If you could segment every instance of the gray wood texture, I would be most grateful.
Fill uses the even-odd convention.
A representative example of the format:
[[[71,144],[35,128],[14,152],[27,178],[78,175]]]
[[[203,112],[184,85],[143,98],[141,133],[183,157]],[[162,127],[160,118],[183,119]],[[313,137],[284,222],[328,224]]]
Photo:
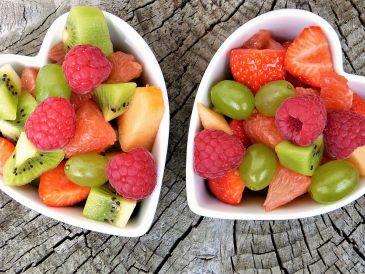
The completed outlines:
[[[190,113],[199,83],[211,57],[228,35],[242,24],[258,15],[274,9],[295,8],[310,10],[328,20],[336,30],[341,39],[346,71],[365,76],[365,4],[363,0],[310,1],[276,0],[263,1],[255,0],[226,1],[214,0],[148,0],[134,1],[78,0],[65,1],[57,0],[3,0],[0,4],[0,52],[27,55],[35,55],[49,26],[60,15],[76,4],[92,4],[117,15],[125,20],[139,32],[153,49],[164,73],[169,93],[171,112],[171,132],[165,176],[159,204],[153,225],[147,235],[131,239],[100,234],[84,230],[55,221],[26,208],[0,192],[0,273],[211,273],[365,273],[365,201],[364,197],[337,211],[313,218],[289,221],[233,221],[204,218],[193,214],[187,206],[185,187],[185,153]]]

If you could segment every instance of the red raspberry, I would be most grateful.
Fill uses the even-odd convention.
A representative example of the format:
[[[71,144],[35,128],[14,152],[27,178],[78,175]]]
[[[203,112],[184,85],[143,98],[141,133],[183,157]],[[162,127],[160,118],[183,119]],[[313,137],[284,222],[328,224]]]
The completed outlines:
[[[72,90],[77,93],[84,94],[90,92],[94,88],[98,86],[107,79],[111,71],[111,64],[109,61],[99,48],[94,46],[86,45],[79,45],[74,47],[66,54],[65,59],[62,66],[64,73],[66,79],[67,79]]]
[[[47,150],[62,149],[68,144],[75,134],[76,122],[74,109],[69,101],[63,98],[57,97],[49,97],[39,104],[36,108],[33,113],[30,114],[25,126],[25,132],[29,140],[40,150]]]
[[[326,109],[320,97],[311,95],[300,95],[298,96],[289,98],[283,102],[277,110],[275,119],[278,128],[284,137],[288,140],[300,146],[305,146],[310,144],[318,137],[322,134],[326,124]]]
[[[132,150],[127,153],[123,153],[116,156],[109,161],[106,170],[107,176],[110,183],[117,193],[125,198],[137,200],[142,199],[150,195],[156,186],[157,180],[156,168],[154,159],[151,153],[147,150],[143,148],[138,148]]]
[[[194,148],[194,170],[200,177],[212,179],[223,176],[225,174],[238,166],[245,152],[245,150],[240,139],[235,136],[231,135],[219,130],[203,130],[196,135],[194,141],[195,141]]]
[[[349,110],[342,110],[329,113],[327,119],[327,125],[324,131],[324,138],[326,146],[326,150],[329,155],[330,156],[337,159],[344,159],[348,157],[357,147],[365,145],[365,117],[353,111]]]
[[[233,119],[229,124],[230,127],[234,136],[238,137],[241,141],[244,147],[247,148],[250,144],[251,146],[251,141],[245,131],[243,121]]]

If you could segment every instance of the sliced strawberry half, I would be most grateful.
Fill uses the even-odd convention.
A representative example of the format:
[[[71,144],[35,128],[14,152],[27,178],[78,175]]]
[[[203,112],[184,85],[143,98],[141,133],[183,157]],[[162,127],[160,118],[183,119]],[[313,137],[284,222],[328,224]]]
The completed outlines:
[[[320,87],[320,78],[322,73],[333,71],[333,67],[331,55],[327,39],[319,26],[312,26],[311,27],[305,28],[287,49],[285,57],[285,67],[287,71],[300,80],[313,87]]]
[[[365,115],[365,99],[364,99],[354,92],[353,93],[353,98],[351,110],[352,110],[362,115]]]
[[[3,168],[6,162],[13,152],[15,148],[15,147],[11,142],[4,138],[1,138],[0,136],[0,175],[2,175]]]

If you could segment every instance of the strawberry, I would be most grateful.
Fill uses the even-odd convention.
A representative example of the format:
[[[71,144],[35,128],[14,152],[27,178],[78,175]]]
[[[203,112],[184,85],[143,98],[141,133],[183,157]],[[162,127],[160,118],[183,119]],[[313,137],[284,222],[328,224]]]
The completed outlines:
[[[63,42],[59,42],[53,47],[52,47],[48,53],[48,58],[54,63],[62,64],[64,60],[66,53],[66,49]]]
[[[28,68],[23,69],[21,76],[21,89],[26,91],[30,93],[35,97],[36,80],[39,70],[38,68],[26,67]]]
[[[362,115],[365,115],[365,99],[364,99],[357,94],[353,92],[353,98],[351,110],[352,110]]]
[[[285,48],[278,42],[272,38],[272,35],[270,31],[262,29],[263,30],[260,30],[251,37],[243,44],[242,48],[251,49],[266,49],[281,50],[285,50]]]
[[[219,200],[225,203],[236,205],[240,203],[245,186],[239,175],[239,170],[237,168],[232,170],[223,176],[213,179],[208,179],[207,183],[208,187],[213,195]]]
[[[285,168],[281,166],[279,166],[272,180],[269,185],[269,189],[265,201],[263,205],[265,211],[271,211],[279,207],[288,203],[299,196],[305,194],[309,187],[311,181],[310,177],[300,174]]]
[[[285,69],[291,74],[305,83],[313,87],[320,87],[320,77],[322,73],[334,71],[328,42],[321,28],[317,26],[310,26],[312,27],[305,28],[287,49],[285,57]]]
[[[244,147],[247,148],[250,144],[251,146],[251,142],[248,136],[245,131],[243,121],[233,119],[229,124],[230,127],[234,136],[238,137],[241,141]]]
[[[263,50],[249,49],[233,49],[230,53],[230,65],[231,71],[235,80],[249,87],[253,92],[257,92],[260,87],[271,81],[285,79],[285,74],[284,63],[285,51],[267,49]]]
[[[48,206],[55,207],[65,207],[74,205],[86,199],[90,190],[90,187],[86,187],[80,186],[68,180],[64,172],[64,168],[65,162],[62,162],[59,166],[54,169],[49,171],[42,174],[40,178],[39,190],[39,196],[43,203]]]
[[[289,82],[295,87],[308,87],[308,85],[307,85],[298,79],[294,77],[294,76],[287,72],[286,73],[285,80]]]
[[[282,44],[282,46],[286,49],[290,48],[289,47],[292,43],[292,41],[284,41]]]
[[[0,172],[1,176],[2,174],[3,167],[8,159],[11,155],[15,149],[15,147],[11,142],[4,138],[1,138],[0,136]]]

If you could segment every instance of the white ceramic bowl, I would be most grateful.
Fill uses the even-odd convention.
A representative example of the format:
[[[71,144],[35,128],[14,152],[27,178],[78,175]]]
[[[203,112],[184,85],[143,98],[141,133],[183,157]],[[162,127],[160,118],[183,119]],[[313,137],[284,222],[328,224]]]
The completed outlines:
[[[104,12],[109,28],[111,38],[115,49],[120,49],[134,55],[139,62],[143,65],[144,71],[142,77],[143,83],[160,87],[163,91],[163,95],[165,110],[155,142],[152,152],[156,161],[157,167],[157,185],[153,193],[147,198],[142,201],[137,212],[136,216],[133,216],[125,228],[118,228],[106,223],[98,222],[91,220],[82,217],[82,207],[53,208],[45,206],[38,197],[38,193],[33,186],[14,187],[4,186],[0,176],[0,189],[23,205],[47,216],[66,223],[86,229],[119,236],[136,237],[145,234],[149,229],[152,223],[156,210],[160,193],[163,176],[168,143],[169,129],[169,109],[168,98],[165,83],[161,69],[152,51],[144,40],[133,28],[120,18],[109,13]],[[51,26],[47,32],[39,52],[37,56],[31,57],[8,54],[0,55],[0,65],[9,63],[20,73],[22,68],[30,66],[35,67],[40,67],[48,63],[47,54],[50,48],[61,40],[68,12],[59,17]]]
[[[202,178],[194,173],[193,164],[193,155],[194,137],[201,128],[197,107],[198,102],[209,104],[209,89],[217,82],[226,78],[229,73],[229,53],[231,49],[239,47],[249,38],[260,29],[269,29],[275,37],[283,40],[288,39],[292,40],[306,27],[313,25],[320,26],[328,39],[335,69],[338,73],[346,77],[349,82],[349,87],[365,98],[365,77],[345,73],[343,69],[342,52],[340,41],[335,31],[328,22],[313,13],[301,10],[286,9],[273,11],[259,16],[246,23],[229,36],[213,57],[203,77],[197,93],[191,117],[187,149],[186,178],[187,199],[190,209],[197,214],[215,218],[245,220],[281,220],[303,218],[322,214],[339,208],[357,199],[365,193],[365,179],[361,179],[359,186],[351,195],[335,203],[323,205],[314,202],[308,195],[304,195],[287,205],[268,213],[263,210],[262,205],[265,197],[253,195],[245,195],[241,203],[237,206],[233,206],[220,202],[209,193]]]

